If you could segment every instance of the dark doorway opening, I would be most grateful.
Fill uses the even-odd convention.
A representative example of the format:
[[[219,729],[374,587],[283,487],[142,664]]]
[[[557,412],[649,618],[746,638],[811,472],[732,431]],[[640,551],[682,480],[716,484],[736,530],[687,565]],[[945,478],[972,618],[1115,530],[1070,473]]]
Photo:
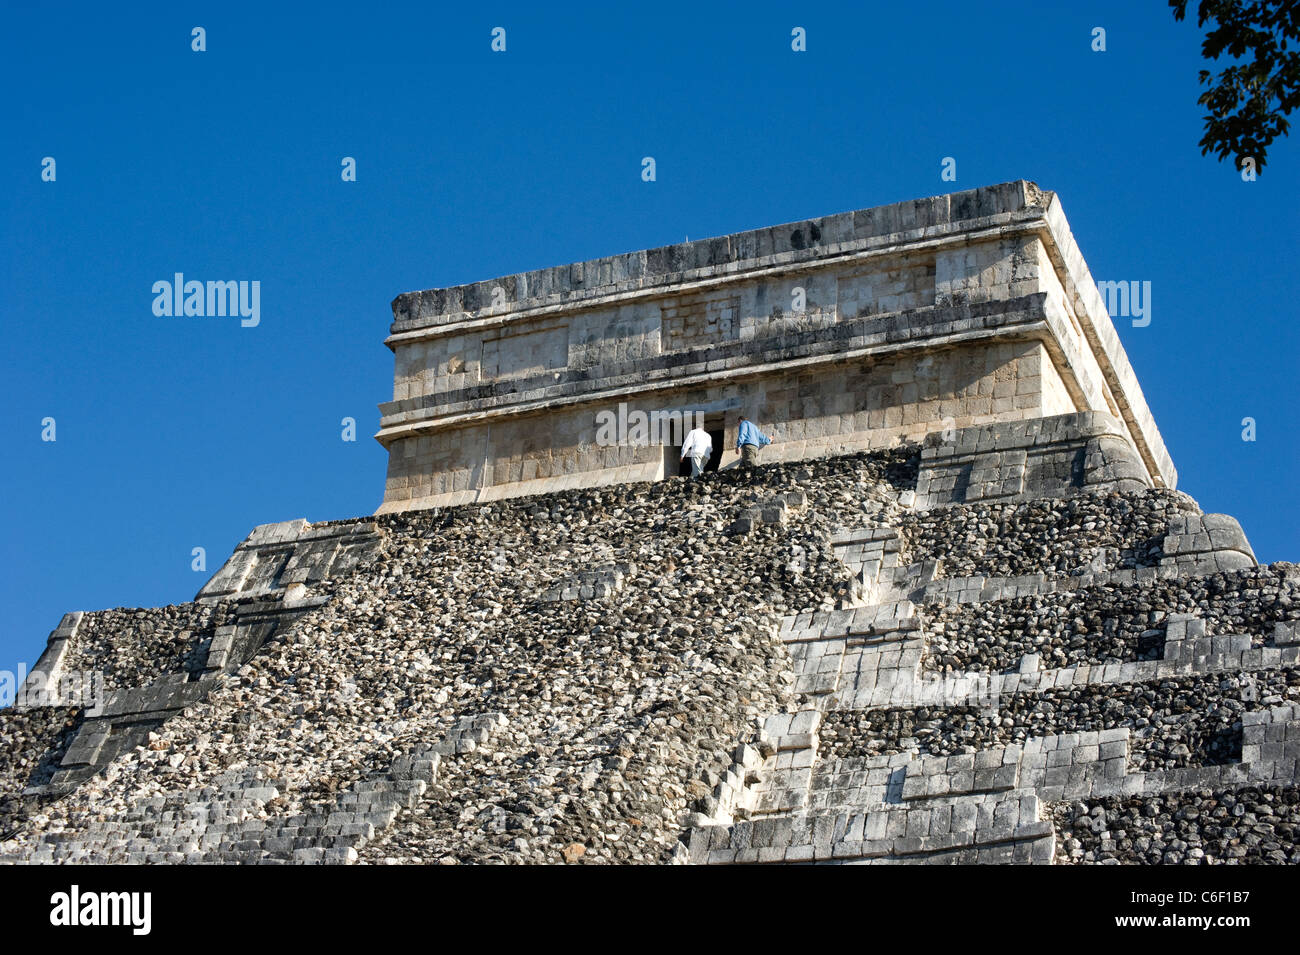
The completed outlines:
[[[712,453],[705,467],[705,472],[716,472],[719,468],[722,455],[724,440],[724,428],[720,422],[715,426],[706,423],[706,429],[712,440]]]
[[[712,453],[705,467],[705,473],[718,472],[724,446],[725,424],[723,415],[707,415],[704,421],[704,428],[712,440]],[[667,474],[675,473],[681,477],[689,477],[691,473],[691,463],[689,459],[681,460],[680,455],[683,448],[679,445],[671,449],[670,467],[664,469]],[[671,470],[673,466],[677,467],[675,471]]]

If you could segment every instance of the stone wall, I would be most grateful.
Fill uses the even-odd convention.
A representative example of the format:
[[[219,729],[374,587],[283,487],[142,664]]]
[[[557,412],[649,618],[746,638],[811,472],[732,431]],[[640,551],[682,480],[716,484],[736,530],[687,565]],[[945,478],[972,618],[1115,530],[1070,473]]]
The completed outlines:
[[[839,362],[830,367],[774,372],[758,380],[683,388],[672,393],[669,405],[630,397],[630,408],[716,415],[724,430],[723,447],[715,449],[725,469],[739,461],[735,446],[741,413],[759,421],[774,443],[763,452],[766,460],[799,460],[920,441],[940,421],[954,429],[986,422],[1038,418],[1059,408],[1055,374],[1043,346],[1033,341],[936,352],[922,361],[899,357]],[[526,417],[499,419],[481,426],[456,428],[396,443],[390,456],[385,510],[492,500],[528,492],[658,479],[676,473],[676,451],[658,444],[601,446],[597,442],[601,413],[618,415],[618,405],[545,410]]]
[[[1033,482],[1047,498],[1021,492],[993,502],[961,495],[924,511],[902,512],[884,527],[856,522],[831,536],[837,552],[858,577],[861,607],[793,616],[781,624],[800,696],[797,732],[786,715],[768,721],[772,754],[751,761],[743,783],[721,801],[704,805],[689,843],[696,862],[1160,862],[1286,862],[1294,859],[1294,811],[1300,788],[1292,737],[1300,735],[1300,573],[1291,563],[1258,568],[1239,524],[1224,515],[1203,515],[1184,494],[1136,487],[1103,468],[1089,481],[1080,467],[1074,488]],[[954,435],[936,457],[933,444],[921,455],[921,487],[964,447],[976,472],[1003,464],[1014,427],[999,425]],[[1052,453],[1067,453],[1092,431],[1078,419],[1034,425]]]
[[[22,708],[10,707],[0,710],[0,842],[10,838],[23,828],[29,813],[39,809],[40,799],[27,791],[48,783],[81,723],[81,709],[74,707],[35,706]]]
[[[1292,861],[1300,728],[1300,573],[1294,565],[1256,566],[1241,526],[1170,489],[1131,487],[1108,468],[1083,468],[1025,485],[1051,494],[925,503],[920,490],[947,466],[935,445],[783,463],[684,480],[614,486],[321,525],[291,522],[257,528],[191,605],[99,616],[99,629],[77,633],[84,615],[73,615],[51,636],[52,651],[94,654],[82,637],[120,647],[142,636],[138,621],[174,621],[156,632],[172,641],[181,620],[225,613],[198,682],[178,655],[131,649],[146,678],[168,660],[178,669],[141,687],[113,690],[101,712],[43,708],[4,712],[0,727],[13,755],[0,768],[0,859],[19,862],[890,862]],[[988,472],[1017,440],[1067,457],[1096,437],[1096,419],[1074,415],[1018,431],[1005,424],[956,431],[947,443]],[[276,624],[246,640],[252,619]]]
[[[1052,809],[1058,840],[1056,858],[1063,863],[1096,863],[1107,862],[1160,864],[1203,863],[1235,864],[1246,863],[1300,864],[1300,788],[1289,786],[1265,786],[1226,790],[1206,790],[1146,796],[1111,796],[1057,805]]]
[[[380,530],[368,521],[343,521],[313,526],[301,519],[256,527],[200,591],[194,602],[160,608],[121,608],[100,612],[68,614],[49,637],[47,648],[18,694],[16,706],[21,710],[75,706],[76,719],[41,773],[32,775],[26,790],[28,798],[56,797],[96,774],[122,754],[151,741],[154,731],[187,707],[204,699],[221,678],[241,668],[277,632],[326,600],[338,578],[348,575],[379,546]],[[75,689],[76,700],[63,698]]]
[[[538,861],[668,861],[681,856],[680,827],[690,802],[724,774],[737,747],[757,737],[759,715],[782,707],[789,696],[788,662],[775,635],[781,615],[833,604],[848,592],[847,572],[826,543],[825,520],[810,510],[802,520],[765,523],[742,536],[731,532],[738,517],[766,497],[764,483],[736,471],[707,486],[681,481],[569,492],[484,506],[394,515],[376,520],[373,546],[342,580],[325,579],[308,595],[324,599],[274,629],[242,664],[222,674],[93,774],[41,792],[42,810],[0,854],[27,861]],[[809,496],[832,512],[889,513],[897,496],[888,475],[914,481],[913,453],[896,458],[852,458],[816,465],[825,486]],[[259,528],[213,580],[260,585],[265,576],[232,572],[262,547],[311,548],[315,529],[291,522]],[[222,601],[284,599],[280,592],[253,597],[222,593]]]
[[[1128,447],[1139,481],[1172,488],[1177,477],[1053,194],[1019,182],[457,287],[402,295],[393,304],[394,401],[383,406],[380,439],[391,455],[381,513],[664,476],[665,448],[598,444],[597,415],[626,404],[638,410],[693,409],[718,418],[732,442],[741,412],[759,420],[777,439],[771,454],[791,459],[872,449],[976,424],[1093,411],[1117,423],[1110,438]]]

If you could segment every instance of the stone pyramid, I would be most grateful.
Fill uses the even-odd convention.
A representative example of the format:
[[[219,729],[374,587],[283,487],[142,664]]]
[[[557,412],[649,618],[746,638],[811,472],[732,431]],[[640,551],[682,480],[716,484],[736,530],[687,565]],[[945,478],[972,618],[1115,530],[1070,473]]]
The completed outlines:
[[[1235,519],[1204,512],[1184,493],[1054,195],[1023,181],[402,298],[394,303],[395,396],[378,435],[390,452],[389,479],[378,515],[312,524],[302,519],[257,527],[189,604],[66,614],[13,707],[0,711],[0,861],[211,863],[1096,863],[1296,863],[1300,798],[1300,570],[1286,562],[1261,567]],[[678,478],[673,446],[588,447],[578,415],[654,393],[643,405],[697,413],[726,436],[718,472]],[[739,411],[749,410],[774,437],[755,468],[741,467],[733,446]],[[782,303],[794,287],[812,307],[792,312]]]

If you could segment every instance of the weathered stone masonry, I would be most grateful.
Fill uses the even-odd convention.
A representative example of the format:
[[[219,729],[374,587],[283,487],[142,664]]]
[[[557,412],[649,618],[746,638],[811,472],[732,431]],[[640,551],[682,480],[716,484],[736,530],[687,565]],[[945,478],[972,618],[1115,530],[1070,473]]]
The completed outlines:
[[[733,779],[703,809],[688,843],[696,863],[821,862],[829,863],[1126,861],[1300,862],[1295,836],[1300,728],[1300,572],[1290,563],[1259,569],[1238,524],[1224,515],[1203,515],[1186,496],[1160,490],[1127,490],[1122,467],[1105,481],[1036,498],[1020,488],[990,504],[983,491],[938,508],[898,516],[893,527],[846,527],[832,536],[841,557],[856,573],[863,605],[787,618],[780,634],[792,654],[802,711],[770,717],[759,745],[739,755]],[[962,437],[989,448],[971,463],[988,472],[1005,445],[992,428]],[[919,484],[933,486],[944,466],[942,457],[923,457]],[[1198,805],[1218,810],[1218,820],[1204,828],[1185,823]],[[950,576],[947,567],[985,570],[1009,575]],[[1043,531],[1044,520],[1066,529],[1057,546]],[[1048,572],[1014,575],[1037,564]]]
[[[1201,513],[1187,496],[1163,489],[1125,490],[1123,472],[1073,471],[1081,483],[991,500],[984,494],[919,511],[917,487],[935,482],[947,459],[904,451],[719,474],[704,482],[659,482],[325,526],[273,525],[258,530],[213,580],[252,585],[258,605],[283,600],[293,574],[254,573],[261,553],[272,567],[303,566],[284,547],[322,555],[325,538],[365,549],[339,578],[316,578],[297,599],[314,605],[270,635],[232,675],[191,683],[212,695],[165,714],[141,740],[71,786],[50,783],[91,766],[51,767],[41,748],[76,754],[51,728],[32,748],[28,795],[9,811],[7,858],[55,861],[619,861],[780,862],[1067,861],[1076,858],[1293,861],[1293,844],[1214,831],[1192,847],[1162,807],[1274,795],[1287,807],[1298,782],[1289,741],[1300,699],[1300,610],[1294,566],[1237,566],[1250,548],[1234,521]],[[1151,823],[1148,834],[1118,836],[1096,822],[1120,799]],[[991,447],[972,464],[985,470],[1011,440],[989,428],[955,437]],[[953,649],[954,623],[976,631],[968,650]],[[226,582],[207,605],[240,606]]]
[[[396,356],[394,401],[384,405],[379,439],[391,456],[381,512],[492,499],[594,484],[662,478],[672,463],[661,447],[596,446],[596,414],[625,402],[644,410],[699,410],[726,428],[722,465],[730,467],[739,413],[758,419],[777,439],[767,458],[789,460],[889,446],[940,430],[1089,410],[1117,421],[1112,443],[1136,450],[1135,473],[1143,483],[1174,487],[1176,475],[1122,348],[1053,193],[1022,181],[986,188],[397,297],[389,343]],[[799,289],[806,300],[802,311],[792,310]]]
[[[1021,182],[399,298],[393,305],[397,384],[379,438],[390,450],[389,480],[379,516],[311,525],[302,519],[257,527],[189,604],[67,614],[52,633],[19,707],[0,711],[0,861],[254,863],[551,862],[743,863],[1126,862],[1296,863],[1300,791],[1300,575],[1295,564],[1258,565],[1243,528],[1174,489],[1176,474],[1053,195]],[[777,437],[761,468],[667,481],[663,448],[589,448],[593,409],[617,400],[702,411],[733,433],[738,411],[751,411]],[[35,690],[87,669],[102,675],[103,704],[73,707]],[[795,316],[785,306],[797,283],[808,308]]]

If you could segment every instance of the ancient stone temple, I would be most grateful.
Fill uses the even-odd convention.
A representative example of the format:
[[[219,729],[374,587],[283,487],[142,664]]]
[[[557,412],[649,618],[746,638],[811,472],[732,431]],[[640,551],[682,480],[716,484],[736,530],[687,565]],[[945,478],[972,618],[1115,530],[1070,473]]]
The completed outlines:
[[[1175,471],[1055,195],[1019,182],[400,297],[394,303],[395,392],[377,437],[390,453],[380,513],[341,521],[257,526],[190,603],[66,614],[12,707],[0,711],[0,862],[1023,863],[1300,862],[1300,573],[1291,562],[1259,566],[1241,525],[1175,489]],[[658,442],[600,430],[637,412],[698,419],[722,450],[718,470],[691,481],[677,475],[679,434]],[[773,439],[754,469],[736,466],[739,415],[753,417]]]
[[[396,356],[394,401],[385,405],[378,439],[390,452],[382,513],[623,482],[657,480],[676,472],[676,461],[660,444],[598,443],[597,415],[623,404],[651,413],[695,412],[722,438],[722,468],[736,464],[735,433],[740,413],[764,422],[777,440],[769,459],[786,461],[888,447],[938,431],[1094,410],[1098,427],[1133,451],[1135,476],[1156,487],[1174,487],[1175,471],[1055,195],[1019,180],[994,187],[935,197],[398,297],[388,344]]]

